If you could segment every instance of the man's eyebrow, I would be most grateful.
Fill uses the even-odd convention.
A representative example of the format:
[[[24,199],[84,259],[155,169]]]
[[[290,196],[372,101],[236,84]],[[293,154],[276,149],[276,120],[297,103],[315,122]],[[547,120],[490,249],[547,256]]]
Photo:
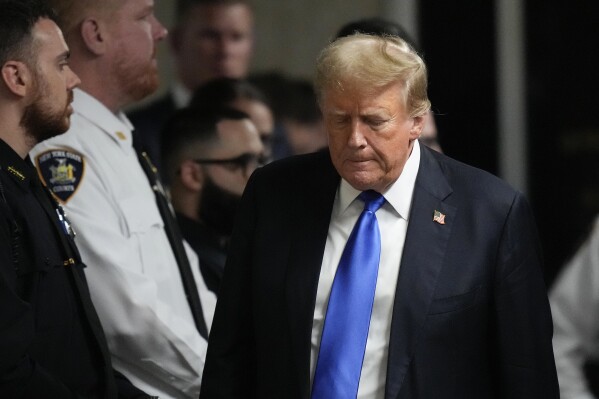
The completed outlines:
[[[71,54],[72,53],[68,50],[65,51],[57,56],[56,59],[60,61],[64,60],[68,60],[70,58]]]

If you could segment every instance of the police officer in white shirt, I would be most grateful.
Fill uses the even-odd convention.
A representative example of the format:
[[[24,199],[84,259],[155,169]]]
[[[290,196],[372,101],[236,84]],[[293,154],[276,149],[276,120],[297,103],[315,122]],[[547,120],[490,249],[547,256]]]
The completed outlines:
[[[86,271],[93,300],[105,329],[115,368],[123,373],[138,387],[161,398],[193,398],[198,397],[207,343],[200,331],[197,309],[193,311],[186,295],[189,286],[196,286],[201,304],[199,319],[205,330],[210,327],[216,299],[206,287],[199,272],[197,256],[187,247],[178,252],[172,236],[167,235],[168,220],[160,211],[154,191],[158,189],[158,183],[151,186],[133,147],[133,128],[121,110],[156,90],[158,82],[155,54],[155,44],[166,36],[166,30],[154,16],[152,0],[77,2],[51,0],[51,4],[58,12],[61,24],[72,52],[70,64],[84,82],[74,95],[72,124],[70,130],[64,135],[34,148],[32,154],[41,177],[65,207],[78,233],[77,240],[84,259],[91,265]],[[193,278],[184,278],[179,260],[184,257]]]

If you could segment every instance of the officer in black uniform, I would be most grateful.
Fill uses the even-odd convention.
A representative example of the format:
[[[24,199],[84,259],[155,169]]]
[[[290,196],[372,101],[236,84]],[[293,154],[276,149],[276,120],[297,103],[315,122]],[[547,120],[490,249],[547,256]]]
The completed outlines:
[[[40,181],[27,153],[37,142],[68,130],[72,89],[81,82],[68,66],[68,50],[51,10],[40,0],[0,0],[0,303],[0,398],[57,398],[148,398],[146,394],[134,387],[121,375],[113,372],[105,337],[91,300],[84,275],[84,267],[74,242],[74,233],[63,211]]]

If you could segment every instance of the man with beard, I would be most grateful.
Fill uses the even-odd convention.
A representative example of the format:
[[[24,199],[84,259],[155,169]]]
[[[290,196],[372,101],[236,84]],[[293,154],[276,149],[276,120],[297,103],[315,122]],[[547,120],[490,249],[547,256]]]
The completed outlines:
[[[155,55],[156,44],[166,36],[166,30],[154,16],[154,2],[150,0],[53,0],[49,3],[58,11],[59,21],[72,52],[71,65],[83,82],[74,94],[72,126],[67,133],[37,146],[32,153],[40,175],[60,202],[65,206],[78,231],[82,257],[95,266],[87,269],[91,294],[106,332],[115,367],[145,391],[163,398],[192,398],[198,395],[207,344],[206,340],[215,304],[215,297],[206,287],[199,272],[197,256],[183,242],[153,167],[145,154],[138,153],[133,146],[133,128],[121,110],[157,90],[158,79]]]
[[[105,336],[90,297],[84,274],[84,266],[74,241],[74,234],[62,209],[42,185],[27,153],[36,143],[65,132],[70,125],[72,90],[81,83],[68,64],[69,51],[52,11],[40,0],[0,0],[0,322],[0,398],[117,398],[146,398],[145,394],[132,386],[126,379],[114,375]]]
[[[210,80],[221,77],[234,78],[243,78],[247,75],[253,51],[254,39],[254,28],[253,11],[248,0],[177,0],[176,5],[175,25],[169,37],[169,42],[175,65],[175,81],[168,93],[145,106],[131,113],[130,118],[141,134],[144,147],[153,159],[160,161],[161,153],[161,130],[170,116],[177,110],[189,105],[193,91]]]
[[[164,165],[171,183],[170,191],[172,200],[183,235],[199,255],[201,272],[209,289],[217,294],[221,282],[227,254],[228,241],[232,231],[238,205],[250,175],[261,164],[263,148],[258,131],[246,113],[230,108],[204,109],[188,108],[177,112],[166,125],[164,133],[171,137],[164,147]]]

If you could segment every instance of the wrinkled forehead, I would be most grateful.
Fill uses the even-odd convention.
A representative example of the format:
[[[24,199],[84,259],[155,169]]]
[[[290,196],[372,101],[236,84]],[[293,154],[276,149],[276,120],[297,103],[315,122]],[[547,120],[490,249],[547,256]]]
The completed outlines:
[[[374,85],[350,80],[346,80],[329,86],[324,89],[319,100],[321,111],[330,111],[337,107],[352,106],[368,107],[381,101],[389,101],[400,106],[405,107],[407,103],[407,97],[405,87],[401,82],[393,81],[385,85]]]

